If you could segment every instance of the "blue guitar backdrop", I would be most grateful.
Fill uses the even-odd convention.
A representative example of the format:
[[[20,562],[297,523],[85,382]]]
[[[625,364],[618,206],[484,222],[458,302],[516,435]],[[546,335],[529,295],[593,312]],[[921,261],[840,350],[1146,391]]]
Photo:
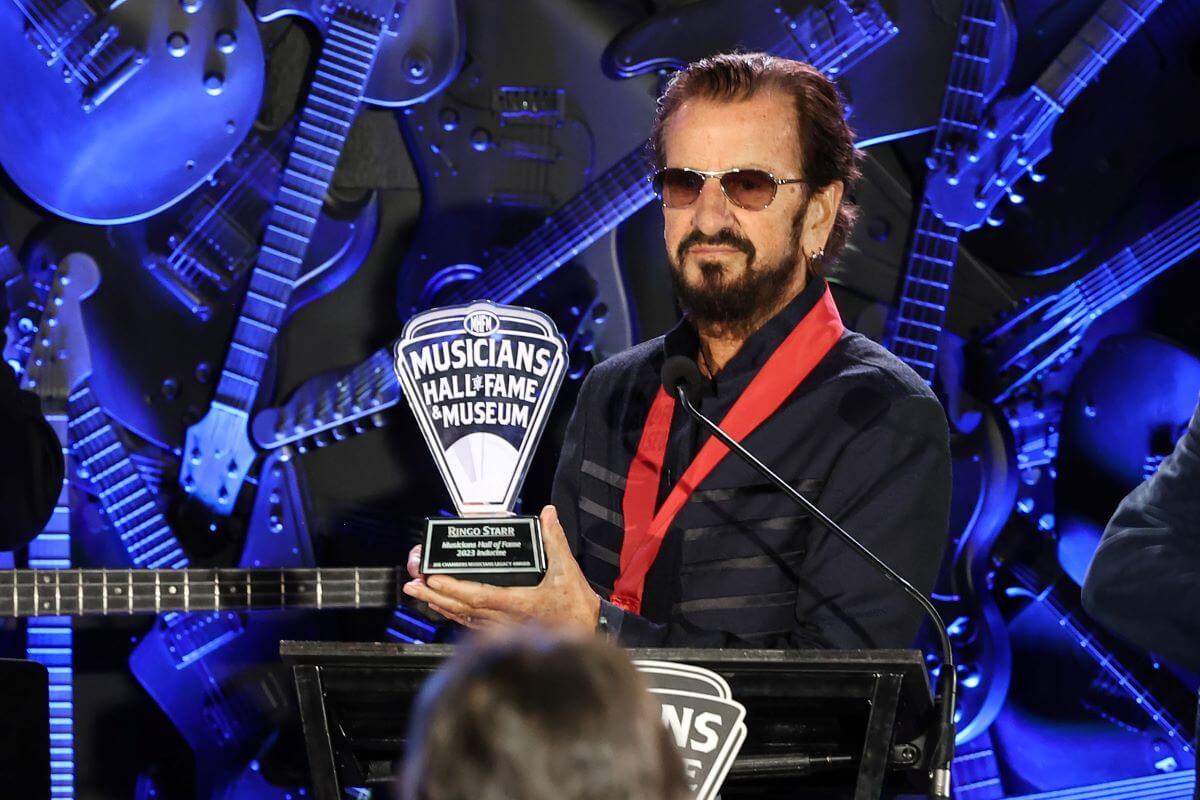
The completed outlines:
[[[1079,601],[1082,578],[1112,509],[1169,454],[1200,393],[1200,125],[1200,1],[1188,0],[26,0],[0,0],[0,305],[5,364],[40,401],[67,454],[68,472],[52,521],[29,547],[0,555],[0,657],[33,658],[49,667],[53,798],[99,800],[285,800],[309,793],[294,687],[277,654],[280,639],[443,641],[454,631],[397,600],[396,573],[429,517],[451,506],[401,394],[387,348],[414,312],[480,298],[535,307],[549,314],[568,341],[569,374],[523,492],[526,513],[546,502],[564,428],[581,381],[598,361],[668,329],[677,320],[645,147],[656,96],[672,71],[704,55],[740,48],[807,60],[839,84],[865,161],[856,232],[830,280],[847,325],[889,347],[934,388],[950,419],[955,466],[951,540],[934,595],[955,645],[960,701],[954,795],[962,800],[1191,798],[1198,676],[1124,641],[1089,617]]]

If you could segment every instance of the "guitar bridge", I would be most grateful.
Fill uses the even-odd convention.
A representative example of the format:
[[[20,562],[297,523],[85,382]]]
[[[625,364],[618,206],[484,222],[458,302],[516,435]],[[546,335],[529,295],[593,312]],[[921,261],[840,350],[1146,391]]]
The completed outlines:
[[[96,16],[95,12],[82,0],[71,0],[58,6],[53,12],[51,19],[39,21],[41,10],[21,4],[26,17],[25,34],[31,45],[41,53],[49,69],[61,67],[64,82],[79,84],[81,108],[87,113],[91,113],[113,95],[145,65],[147,60],[144,52],[122,41],[119,28]]]

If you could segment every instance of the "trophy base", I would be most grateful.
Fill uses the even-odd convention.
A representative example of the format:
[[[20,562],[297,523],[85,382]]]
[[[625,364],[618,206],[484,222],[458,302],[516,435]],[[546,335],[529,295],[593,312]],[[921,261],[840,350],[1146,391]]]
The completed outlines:
[[[427,518],[421,570],[426,575],[442,574],[498,586],[534,586],[539,584],[547,570],[538,517],[529,516],[505,516],[500,517],[444,518]]]

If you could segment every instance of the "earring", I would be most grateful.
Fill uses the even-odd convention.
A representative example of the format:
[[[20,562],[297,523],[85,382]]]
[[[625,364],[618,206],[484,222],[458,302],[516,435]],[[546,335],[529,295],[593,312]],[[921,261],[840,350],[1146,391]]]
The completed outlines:
[[[823,257],[825,252],[823,247],[815,251],[809,256],[810,260],[816,260]]]

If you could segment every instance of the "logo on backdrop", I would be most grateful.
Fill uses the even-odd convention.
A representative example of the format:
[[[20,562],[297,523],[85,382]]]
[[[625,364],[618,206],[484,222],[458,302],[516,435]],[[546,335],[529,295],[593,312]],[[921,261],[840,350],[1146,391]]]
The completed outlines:
[[[531,309],[480,302],[464,306],[443,307],[420,313],[409,320],[394,348],[395,371],[460,515],[510,513],[566,369],[566,344],[547,315]]]
[[[682,754],[690,785],[696,800],[713,800],[717,795],[747,735],[744,706],[733,699],[728,683],[716,672],[685,664],[645,660],[634,662],[649,684],[651,693],[655,695],[662,707],[662,720]]]

